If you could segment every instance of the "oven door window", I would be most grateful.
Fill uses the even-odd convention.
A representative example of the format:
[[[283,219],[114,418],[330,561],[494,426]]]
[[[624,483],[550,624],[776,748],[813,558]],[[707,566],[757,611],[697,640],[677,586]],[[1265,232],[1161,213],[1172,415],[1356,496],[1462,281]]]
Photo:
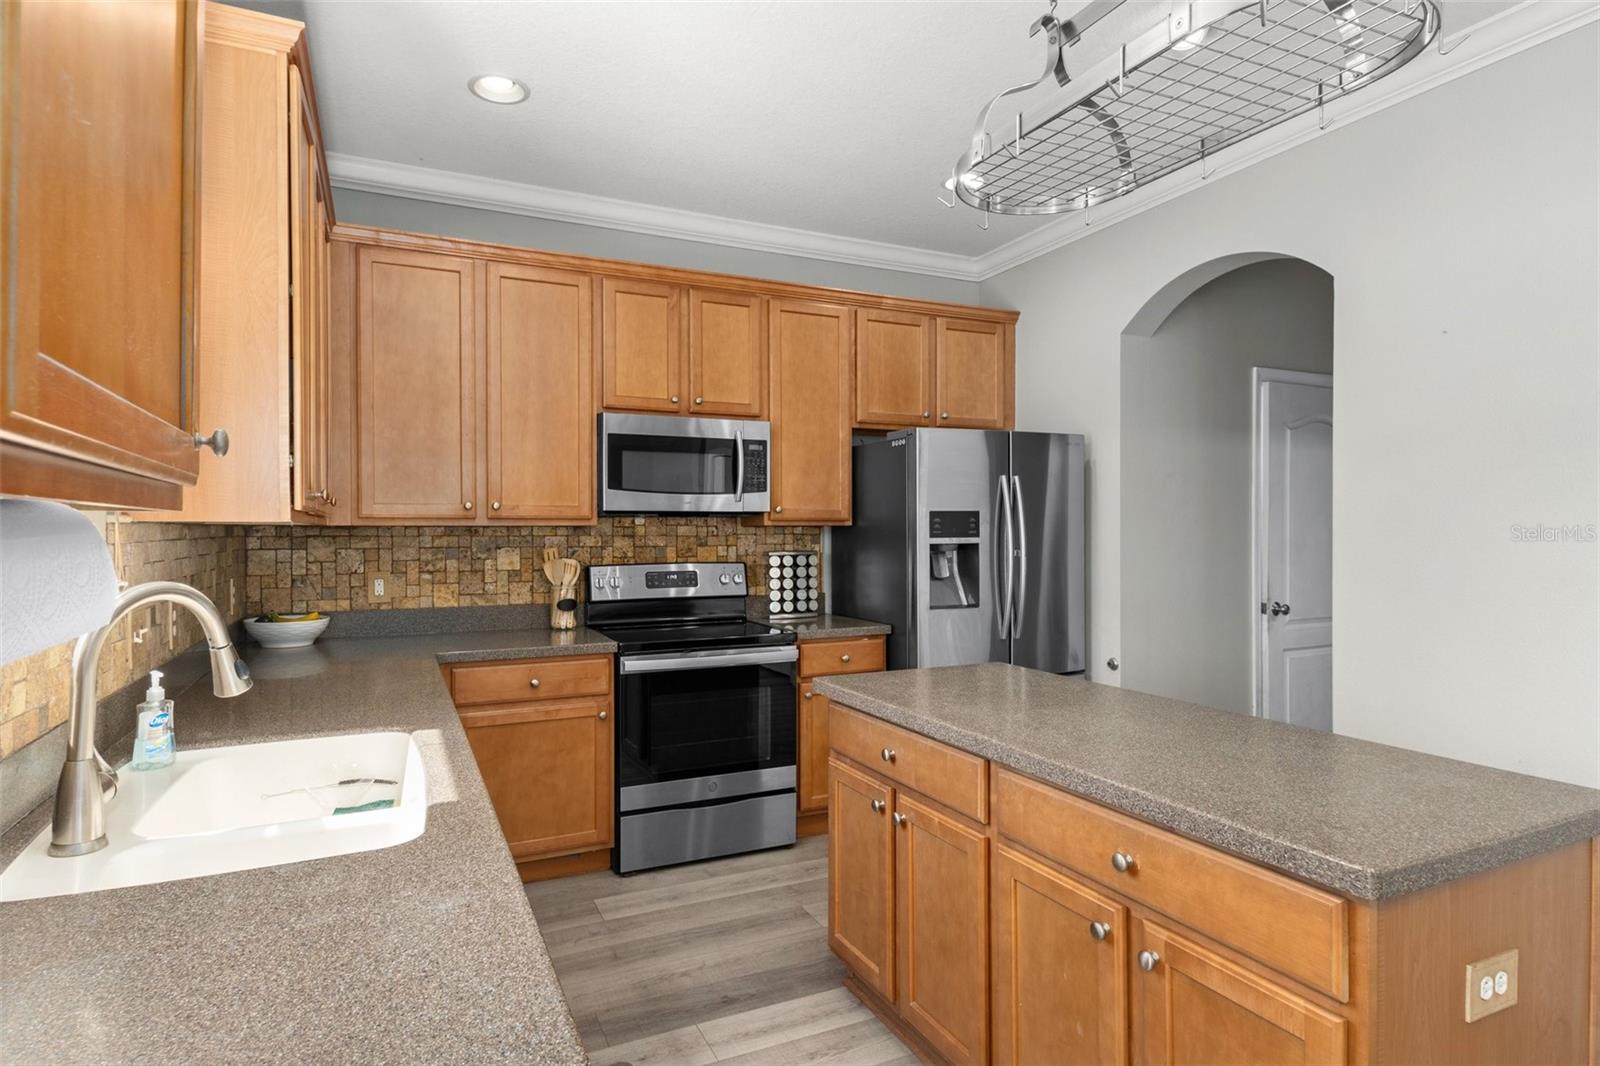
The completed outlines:
[[[794,765],[796,752],[796,691],[791,663],[620,675],[621,730],[618,739],[619,783],[621,787]]]
[[[728,438],[708,438],[609,433],[605,435],[607,482],[606,488],[617,491],[694,496],[734,495],[737,458],[734,439]]]

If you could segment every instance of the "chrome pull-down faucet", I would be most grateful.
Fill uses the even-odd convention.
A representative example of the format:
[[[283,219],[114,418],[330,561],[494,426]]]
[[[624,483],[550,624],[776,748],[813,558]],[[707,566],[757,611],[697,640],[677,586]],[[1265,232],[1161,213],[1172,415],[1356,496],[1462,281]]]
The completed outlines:
[[[110,632],[122,617],[141,606],[164,601],[184,606],[199,619],[209,648],[214,693],[222,699],[241,695],[251,687],[250,672],[233,647],[228,627],[212,601],[198,590],[179,582],[155,581],[131,587],[120,593],[107,624],[78,638],[72,657],[72,692],[68,730],[68,751],[56,792],[49,855],[77,857],[106,847],[104,803],[116,793],[117,774],[96,750],[97,694],[97,662]]]

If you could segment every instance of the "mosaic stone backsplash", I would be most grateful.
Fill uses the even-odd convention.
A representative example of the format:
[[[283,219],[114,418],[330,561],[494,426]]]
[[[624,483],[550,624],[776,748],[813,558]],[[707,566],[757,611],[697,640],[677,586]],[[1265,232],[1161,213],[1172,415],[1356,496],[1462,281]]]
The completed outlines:
[[[820,551],[820,527],[746,527],[734,516],[657,517],[603,517],[594,527],[249,527],[246,536],[247,573],[244,599],[248,613],[503,605],[549,602],[551,589],[542,572],[543,552],[548,546],[585,564],[675,561],[744,561],[748,566],[751,595],[766,595],[766,551]],[[381,601],[373,597],[374,580],[382,577],[386,595]]]
[[[245,610],[245,528],[241,526],[159,524],[122,520],[114,513],[91,512],[91,517],[103,528],[119,578],[131,584],[154,580],[177,580],[206,592],[230,622],[239,619]],[[0,760],[66,722],[70,699],[70,660],[74,641],[70,641],[0,667]],[[204,636],[193,616],[180,607],[170,613],[164,604],[135,612],[117,625],[99,660],[98,692],[107,695],[168,661]]]

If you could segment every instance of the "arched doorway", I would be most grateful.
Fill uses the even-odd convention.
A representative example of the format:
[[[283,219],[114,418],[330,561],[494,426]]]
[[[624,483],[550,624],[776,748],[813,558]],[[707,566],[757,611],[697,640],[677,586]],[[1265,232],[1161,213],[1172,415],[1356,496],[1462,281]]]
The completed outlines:
[[[1222,257],[1189,270],[1153,295],[1127,325],[1121,341],[1121,488],[1122,684],[1133,689],[1326,729],[1331,726],[1331,395],[1333,363],[1333,277],[1315,265],[1291,256],[1260,251]],[[1258,613],[1267,571],[1289,558],[1303,603],[1300,615],[1280,609],[1288,592],[1275,584],[1267,615]],[[1270,422],[1292,399],[1300,406],[1288,417],[1300,428],[1308,427],[1306,405],[1327,407],[1320,440],[1256,424],[1267,401]],[[1329,620],[1314,642],[1309,621],[1325,615]],[[1294,531],[1285,541],[1286,505],[1294,508]],[[1277,561],[1268,563],[1266,548],[1278,543]],[[1288,649],[1285,635],[1305,643]]]

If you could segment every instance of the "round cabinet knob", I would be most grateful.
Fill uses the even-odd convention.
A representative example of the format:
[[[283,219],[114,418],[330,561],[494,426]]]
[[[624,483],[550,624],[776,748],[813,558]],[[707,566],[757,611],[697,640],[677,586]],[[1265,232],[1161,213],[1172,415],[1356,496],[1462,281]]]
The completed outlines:
[[[608,719],[608,711],[602,710],[597,715],[598,719],[603,721]]]
[[[807,700],[812,700],[814,693],[812,692],[808,691],[803,694],[803,698]]]
[[[886,747],[881,750],[881,757],[883,761],[892,763],[894,761],[896,754],[892,748]]]
[[[491,509],[498,512],[501,508],[501,502],[497,500],[491,502]]]
[[[1129,873],[1134,871],[1137,865],[1135,857],[1128,853],[1117,851],[1112,858],[1112,864],[1115,870],[1120,873]]]
[[[946,411],[942,411],[940,415],[940,419],[948,419],[950,414]]]
[[[906,816],[899,812],[895,812],[892,816],[894,824],[898,827],[902,827],[906,824],[907,820]]]
[[[881,813],[886,809],[886,804],[884,800],[878,799],[873,799],[871,802],[871,807],[874,812]]]
[[[670,398],[670,402],[675,405],[679,403],[679,395],[671,395]]]
[[[847,653],[843,653],[845,654],[841,654],[840,659],[842,663],[849,663],[851,660],[851,656]]]
[[[540,687],[541,683],[539,678],[535,677],[530,679],[529,683],[531,688],[536,689]]]
[[[928,409],[922,412],[922,418],[926,419],[930,417],[931,413]]]
[[[1141,970],[1147,973],[1152,972],[1160,961],[1160,955],[1156,952],[1148,950],[1143,950],[1138,955],[1137,959]]]
[[[192,437],[193,443],[196,448],[208,447],[219,457],[227,455],[229,448],[229,436],[226,430],[221,428],[215,428],[209,438],[196,433]]]
[[[465,511],[471,511],[474,509],[474,505],[472,501],[464,501],[463,506]]]
[[[700,405],[704,403],[703,397],[699,396],[696,396],[693,401],[695,405]]]
[[[783,506],[779,505],[774,508],[774,514],[779,514],[783,513]]]
[[[1105,941],[1109,936],[1111,932],[1111,926],[1107,923],[1099,921],[1091,921],[1089,924],[1089,931],[1092,938],[1097,941]]]

